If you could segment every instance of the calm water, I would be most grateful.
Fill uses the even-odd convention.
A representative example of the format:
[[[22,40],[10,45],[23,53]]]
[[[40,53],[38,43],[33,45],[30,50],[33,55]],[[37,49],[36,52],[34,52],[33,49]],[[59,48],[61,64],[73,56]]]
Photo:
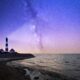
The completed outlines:
[[[78,78],[76,79],[80,80],[80,54],[59,54],[61,55],[57,54],[56,55],[52,54],[37,54],[39,55],[34,55],[37,57],[30,59],[21,60],[17,61],[14,61],[13,64],[15,64],[27,66],[32,66],[36,68],[39,68],[51,71],[60,73],[68,76]]]

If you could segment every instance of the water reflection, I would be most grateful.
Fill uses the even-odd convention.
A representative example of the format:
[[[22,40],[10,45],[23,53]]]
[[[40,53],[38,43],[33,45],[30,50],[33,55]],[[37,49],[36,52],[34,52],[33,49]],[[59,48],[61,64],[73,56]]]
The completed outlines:
[[[39,54],[38,55],[37,54],[35,58],[22,60],[16,61],[13,62],[13,65],[16,64],[24,66],[31,66],[35,68],[45,69],[46,70],[60,73],[66,75],[70,77],[74,77],[79,79],[80,77],[80,63],[79,65],[80,61],[80,55],[76,54],[78,55],[74,54],[59,54],[61,55],[55,54],[57,55],[49,54],[41,54],[43,55]]]

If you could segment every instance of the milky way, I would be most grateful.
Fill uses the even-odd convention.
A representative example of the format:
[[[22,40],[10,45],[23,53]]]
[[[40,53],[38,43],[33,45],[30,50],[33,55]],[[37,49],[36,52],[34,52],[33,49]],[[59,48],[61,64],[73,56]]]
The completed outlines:
[[[9,37],[9,41],[10,43],[9,47],[13,47],[14,48],[18,51],[23,52],[41,52],[39,51],[46,53],[50,53],[48,52],[55,53],[79,53],[80,51],[80,0],[30,0],[0,0],[0,36],[0,47],[4,47],[4,40],[7,35]]]

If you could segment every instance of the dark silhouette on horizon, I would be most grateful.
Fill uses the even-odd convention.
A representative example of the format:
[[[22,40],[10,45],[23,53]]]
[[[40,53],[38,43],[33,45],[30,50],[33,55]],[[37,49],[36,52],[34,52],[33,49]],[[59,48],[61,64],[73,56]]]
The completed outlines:
[[[4,41],[6,41],[5,46],[5,50],[1,49],[0,50],[0,58],[26,58],[26,59],[35,57],[33,54],[29,53],[24,53],[26,54],[16,52],[13,48],[9,50],[8,47],[8,38],[6,36],[6,40]]]

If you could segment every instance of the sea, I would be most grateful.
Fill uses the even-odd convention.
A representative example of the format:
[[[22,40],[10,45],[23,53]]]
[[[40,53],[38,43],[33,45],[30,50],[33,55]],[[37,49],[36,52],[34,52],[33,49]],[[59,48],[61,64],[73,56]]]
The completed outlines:
[[[16,65],[17,63],[18,66],[22,65],[23,66],[27,66],[25,67],[29,66],[33,66],[31,67],[36,68],[44,69],[50,71],[56,72],[70,77],[77,78],[75,79],[80,80],[80,54],[34,54],[35,56],[35,58],[27,59],[22,60],[14,61],[11,63],[9,64]]]

